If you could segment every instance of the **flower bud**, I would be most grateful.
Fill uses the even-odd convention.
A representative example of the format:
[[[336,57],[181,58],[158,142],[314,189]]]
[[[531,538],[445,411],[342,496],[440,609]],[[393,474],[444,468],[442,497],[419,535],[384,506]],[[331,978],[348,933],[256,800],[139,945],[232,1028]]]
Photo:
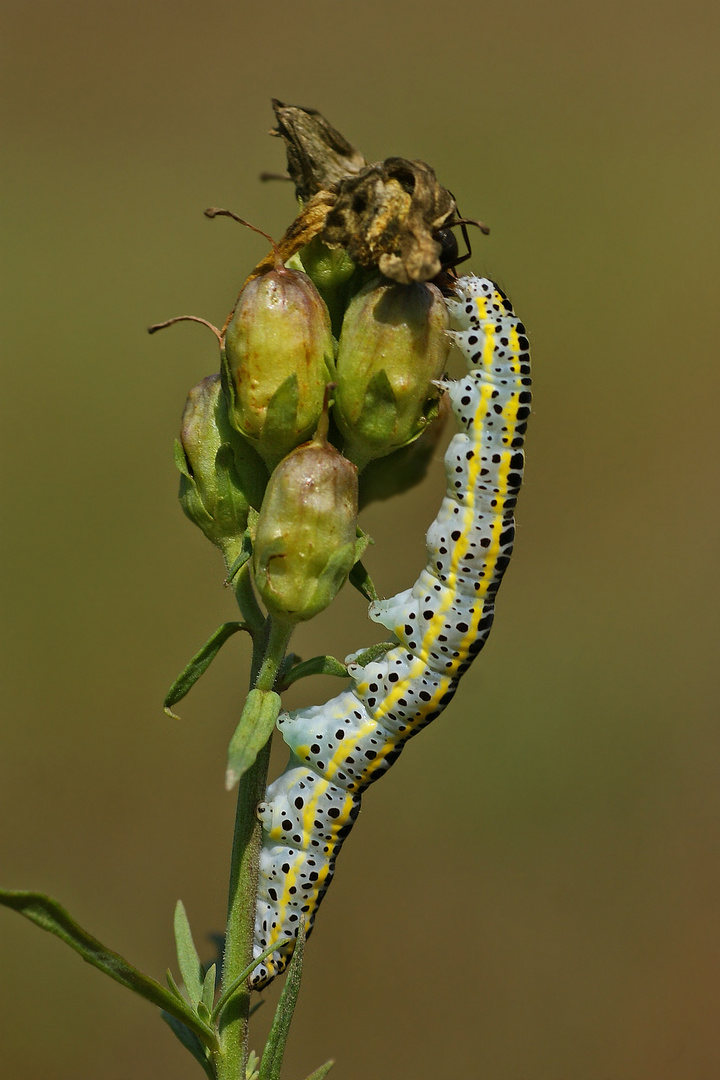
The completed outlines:
[[[339,337],[344,313],[350,299],[366,278],[366,273],[356,265],[343,248],[330,249],[316,235],[295,257],[298,261],[298,268],[302,268],[311,279],[317,288],[328,309],[334,334]]]
[[[224,364],[230,421],[239,432],[252,442],[270,470],[292,449],[309,438],[315,430],[323,410],[325,386],[334,376],[333,342],[327,309],[311,280],[304,274],[281,265],[247,282],[241,294],[226,332]]]
[[[450,347],[447,310],[440,291],[434,285],[418,282],[402,285],[374,278],[351,301],[344,319],[337,357],[337,384],[333,416],[345,440],[345,455],[362,469],[368,461],[384,456],[416,439],[436,415],[439,392],[431,383],[442,375]]]
[[[357,273],[357,266],[344,249],[330,249],[316,235],[299,253],[299,257],[302,267],[323,296],[325,292],[332,292],[344,285]]]
[[[327,607],[344,583],[355,561],[356,529],[358,490],[357,469],[326,441],[317,438],[293,450],[275,469],[268,484],[257,523],[253,552],[253,571],[258,590],[271,615],[293,621],[306,621]]]
[[[221,548],[231,562],[238,556],[247,522],[249,506],[260,507],[267,479],[267,470],[256,452],[231,426],[228,419],[226,399],[222,392],[220,374],[215,374],[204,379],[189,393],[183,414],[180,441],[176,445],[176,461],[181,472],[180,499],[183,510],[211,541]]]

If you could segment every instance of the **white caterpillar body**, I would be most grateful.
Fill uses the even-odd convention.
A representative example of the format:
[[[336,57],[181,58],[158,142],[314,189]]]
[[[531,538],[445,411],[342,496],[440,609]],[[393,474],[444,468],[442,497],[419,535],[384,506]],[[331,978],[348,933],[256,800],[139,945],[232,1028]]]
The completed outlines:
[[[279,948],[254,971],[251,982],[257,989],[266,985],[287,965],[301,921],[309,934],[318,907],[334,873],[336,856],[358,813],[362,791],[394,763],[408,739],[438,715],[451,700],[459,679],[487,640],[494,614],[494,599],[513,547],[514,512],[524,464],[523,441],[530,404],[530,366],[526,332],[503,293],[488,279],[469,276],[456,282],[457,301],[446,301],[461,330],[452,333],[470,366],[467,377],[444,384],[461,429],[452,439],[445,456],[447,491],[437,516],[427,532],[428,562],[411,589],[370,605],[369,616],[391,631],[397,643],[377,660],[362,666],[349,656],[350,685],[327,703],[281,715],[277,724],[292,754],[285,772],[269,786],[258,812],[263,828],[254,950],[256,957],[276,941]]]

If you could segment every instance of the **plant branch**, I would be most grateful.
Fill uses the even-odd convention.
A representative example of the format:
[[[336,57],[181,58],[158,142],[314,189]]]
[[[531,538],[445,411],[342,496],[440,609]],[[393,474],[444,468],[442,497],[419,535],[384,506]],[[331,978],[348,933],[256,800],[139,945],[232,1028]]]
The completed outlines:
[[[259,857],[262,841],[262,829],[255,810],[265,794],[271,742],[269,738],[252,767],[241,777],[239,785],[231,865],[225,952],[223,967],[223,994],[236,983],[243,970],[252,964],[255,915]],[[218,1080],[244,1080],[248,1051],[248,1027],[251,991],[248,987],[238,991],[223,1011],[220,1020],[220,1051],[216,1058]],[[267,621],[263,640],[257,634],[254,645],[251,688],[269,691],[274,688],[285,654],[292,629],[290,624],[274,620],[270,616]],[[243,613],[248,619],[248,611],[243,607]]]

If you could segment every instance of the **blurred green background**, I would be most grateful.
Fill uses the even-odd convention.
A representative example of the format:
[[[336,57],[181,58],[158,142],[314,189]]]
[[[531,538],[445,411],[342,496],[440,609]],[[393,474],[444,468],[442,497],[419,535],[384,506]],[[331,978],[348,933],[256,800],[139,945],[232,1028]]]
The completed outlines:
[[[333,1054],[337,1080],[458,1077],[509,1080],[710,1080],[720,1074],[720,789],[718,784],[716,419],[720,172],[717,2],[477,3],[453,6],[406,0],[258,4],[180,0],[5,0],[2,17],[5,136],[3,341],[3,683],[0,740],[0,883],[52,892],[93,932],[159,979],[172,959],[172,906],[182,896],[198,936],[222,927],[233,807],[222,786],[225,751],[246,681],[247,646],[235,638],[171,722],[159,705],[178,669],[232,609],[219,556],[179,512],[171,448],[187,389],[218,366],[213,336],[188,325],[149,339],[146,326],[178,313],[198,313],[220,324],[266,243],[228,221],[206,221],[203,207],[224,204],[278,237],[295,211],[289,186],[259,184],[260,171],[284,167],[281,142],[268,138],[271,97],[318,108],[372,160],[396,154],[430,161],[467,216],[483,217],[493,234],[474,238],[473,270],[499,279],[531,332],[537,384],[518,540],[491,641],[444,717],[412,744],[390,777],[370,791],[313,935],[285,1075],[298,1079]],[[0,911],[0,1073],[9,1080],[188,1080],[200,1071],[148,1005],[84,965],[65,947],[11,913]],[[386,595],[414,580],[443,483],[439,462],[421,490],[368,510],[363,524],[377,539],[368,564]],[[358,595],[348,591],[296,639],[301,653],[346,652],[378,639]],[[335,685],[316,679],[288,694],[290,704],[322,701]],[[256,1019],[258,1043],[271,1017],[267,1004]]]

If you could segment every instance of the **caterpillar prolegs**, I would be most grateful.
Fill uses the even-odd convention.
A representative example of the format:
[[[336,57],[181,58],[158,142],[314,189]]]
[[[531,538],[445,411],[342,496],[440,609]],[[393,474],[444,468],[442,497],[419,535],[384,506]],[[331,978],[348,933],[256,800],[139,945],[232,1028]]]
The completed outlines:
[[[494,599],[511,554],[514,537],[514,512],[524,464],[523,444],[531,397],[528,343],[524,328],[501,290],[488,279],[467,276],[456,282],[457,301],[446,301],[461,330],[450,332],[469,364],[467,377],[443,383],[461,430],[452,438],[445,456],[447,490],[438,514],[427,532],[428,562],[411,589],[370,605],[369,616],[392,632],[397,643],[378,659],[361,666],[352,655],[347,661],[351,685],[324,704],[283,714],[277,724],[291,752],[285,772],[270,785],[258,812],[263,828],[254,947],[255,957],[277,941],[278,948],[252,974],[255,988],[266,986],[287,964],[302,920],[309,934],[318,907],[333,876],[336,857],[358,813],[363,790],[393,764],[408,739],[437,716],[452,698],[459,680],[487,639],[494,615]]]

